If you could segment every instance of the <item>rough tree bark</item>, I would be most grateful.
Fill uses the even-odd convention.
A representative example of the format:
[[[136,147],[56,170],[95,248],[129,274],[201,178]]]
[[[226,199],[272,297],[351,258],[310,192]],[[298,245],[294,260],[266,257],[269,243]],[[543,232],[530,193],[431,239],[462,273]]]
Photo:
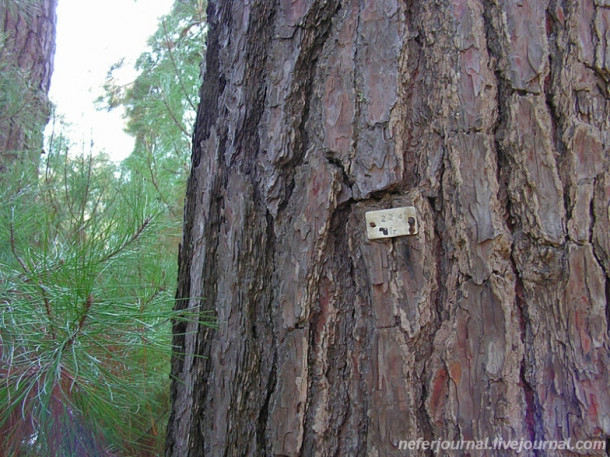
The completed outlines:
[[[16,81],[2,81],[15,87],[10,88],[18,93],[18,99],[11,103],[4,99],[1,106],[5,108],[5,103],[11,104],[9,112],[0,112],[0,172],[7,166],[19,159],[34,164],[42,149],[42,132],[48,120],[50,113],[48,94],[53,67],[53,60],[55,48],[56,10],[57,0],[3,0],[0,4],[0,35],[2,46],[0,50],[0,62],[7,78]],[[0,88],[4,92],[6,87]]]
[[[486,0],[294,0],[241,2],[210,1],[207,55],[186,206],[184,242],[181,249],[178,298],[201,297],[177,302],[179,307],[200,305],[217,313],[217,330],[176,323],[171,416],[168,432],[167,456],[371,456],[428,455],[398,449],[399,440],[428,439],[606,440],[610,434],[609,311],[610,235],[609,114],[610,76],[610,2],[606,0]],[[366,239],[365,211],[406,205],[417,207],[420,234],[378,241]],[[576,456],[568,451],[524,452],[520,455]],[[490,450],[478,455],[501,456],[507,452]]]

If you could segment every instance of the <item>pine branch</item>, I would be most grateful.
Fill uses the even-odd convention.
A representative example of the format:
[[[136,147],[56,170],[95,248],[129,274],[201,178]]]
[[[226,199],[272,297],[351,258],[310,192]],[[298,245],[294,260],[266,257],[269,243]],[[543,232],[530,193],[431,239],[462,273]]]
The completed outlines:
[[[93,304],[93,297],[90,293],[86,298],[83,308],[83,312],[80,317],[78,321],[77,326],[75,330],[70,337],[66,343],[65,348],[69,347],[73,344],[77,337],[81,332],[82,330],[92,304]]]
[[[123,251],[127,247],[133,243],[138,240],[151,221],[151,217],[146,217],[144,221],[136,231],[129,239],[125,241],[118,247],[100,259],[98,263],[103,263],[107,262]]]
[[[18,262],[25,274],[34,280],[36,285],[40,292],[44,302],[46,314],[49,320],[49,326],[51,334],[53,340],[55,340],[56,336],[53,323],[53,316],[50,302],[46,290],[39,280],[38,276],[30,270],[18,254],[16,248],[14,226],[12,220],[9,222],[10,244],[12,253]]]
[[[161,99],[166,108],[168,113],[179,130],[180,130],[189,140],[191,136],[186,129],[182,124],[176,117],[168,103],[163,93],[161,93]]]
[[[191,99],[188,92],[185,87],[181,77],[180,76],[180,72],[177,65],[171,50],[171,43],[169,39],[169,35],[166,24],[165,20],[162,20],[162,25],[164,33],[165,33],[167,49],[169,58],[174,68],[175,74],[176,75],[184,96],[188,103],[194,111],[198,111],[195,105]]]
[[[151,161],[151,154],[146,147],[146,158],[148,166],[148,169],[150,173],[151,181],[161,200],[166,206],[173,217],[176,217],[177,215],[161,191],[158,185],[153,168],[153,164]],[[154,156],[153,159],[154,161]]]

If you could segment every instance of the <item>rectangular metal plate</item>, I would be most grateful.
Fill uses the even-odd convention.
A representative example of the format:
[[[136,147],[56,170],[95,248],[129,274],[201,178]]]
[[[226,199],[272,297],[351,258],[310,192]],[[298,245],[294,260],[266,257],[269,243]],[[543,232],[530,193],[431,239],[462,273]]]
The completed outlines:
[[[408,207],[402,207],[366,212],[365,215],[367,231],[367,235],[369,239],[380,239],[408,235],[414,235],[418,233],[418,228],[417,215],[415,207],[410,206]]]

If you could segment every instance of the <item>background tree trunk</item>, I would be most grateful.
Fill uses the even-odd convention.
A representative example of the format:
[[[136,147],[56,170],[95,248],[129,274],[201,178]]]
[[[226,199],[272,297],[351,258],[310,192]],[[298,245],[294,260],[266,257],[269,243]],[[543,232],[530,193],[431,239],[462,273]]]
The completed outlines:
[[[559,1],[395,0],[300,0],[242,2],[210,1],[205,79],[196,128],[181,254],[178,298],[201,297],[178,302],[178,307],[200,305],[217,313],[218,329],[212,330],[192,324],[175,324],[173,408],[169,426],[167,456],[397,456],[400,439],[606,439],[610,432],[609,332],[610,178],[608,173],[610,49],[610,3],[606,0]],[[419,235],[376,241],[366,239],[365,211],[413,204],[418,209]],[[544,453],[525,451],[520,455],[576,455],[565,451]],[[506,455],[506,451],[487,451],[488,456]]]
[[[50,106],[47,95],[49,90],[55,46],[56,8],[56,0],[0,0],[0,192],[3,198],[7,198],[5,177],[13,170],[12,166],[17,164],[25,166],[19,170],[18,178],[23,177],[22,171],[28,171],[25,184],[33,184],[43,143],[43,132],[50,114]],[[20,407],[0,426],[0,457],[15,455],[13,451],[33,433],[34,424],[28,424]],[[7,382],[7,366],[0,366],[0,382]],[[9,399],[3,398],[3,408],[8,407]],[[0,338],[0,353],[6,349]],[[5,301],[1,313],[5,313]],[[21,423],[21,427],[14,426]]]
[[[47,95],[49,90],[52,72],[55,47],[56,7],[57,0],[3,0],[0,4],[0,37],[2,46],[0,50],[0,63],[3,74],[1,91],[4,99],[0,101],[4,112],[0,112],[0,171],[17,159],[35,163],[42,149],[42,134],[50,114],[50,107]]]

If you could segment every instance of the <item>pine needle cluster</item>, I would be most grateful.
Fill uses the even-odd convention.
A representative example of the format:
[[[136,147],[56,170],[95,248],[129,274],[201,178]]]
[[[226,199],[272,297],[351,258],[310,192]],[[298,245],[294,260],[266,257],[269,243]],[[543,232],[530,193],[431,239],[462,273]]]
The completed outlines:
[[[71,156],[68,148],[61,149],[62,138],[47,156],[39,181],[33,184],[17,178],[5,188],[0,197],[0,338],[2,344],[0,362],[0,433],[7,448],[25,455],[129,455],[157,449],[162,439],[168,400],[168,363],[171,353],[171,320],[205,318],[195,309],[188,314],[173,311],[176,227],[167,216],[167,209],[158,199],[150,198],[135,177],[126,180],[104,156]]]
[[[202,325],[212,325],[213,318],[194,309],[174,311],[178,244],[181,237],[181,213],[190,149],[190,131],[194,119],[205,30],[204,3],[200,0],[176,0],[172,13],[161,20],[157,33],[149,41],[150,49],[138,60],[139,77],[128,86],[114,86],[111,72],[106,88],[107,107],[126,106],[130,132],[137,138],[133,155],[119,165],[106,156],[71,141],[59,121],[49,137],[35,177],[30,163],[16,162],[2,171],[0,193],[0,456],[152,456],[162,454],[169,403],[169,363],[172,351],[171,322],[199,320]],[[35,110],[24,94],[28,78],[7,72],[0,77],[0,115],[24,125],[31,132],[41,131]]]

